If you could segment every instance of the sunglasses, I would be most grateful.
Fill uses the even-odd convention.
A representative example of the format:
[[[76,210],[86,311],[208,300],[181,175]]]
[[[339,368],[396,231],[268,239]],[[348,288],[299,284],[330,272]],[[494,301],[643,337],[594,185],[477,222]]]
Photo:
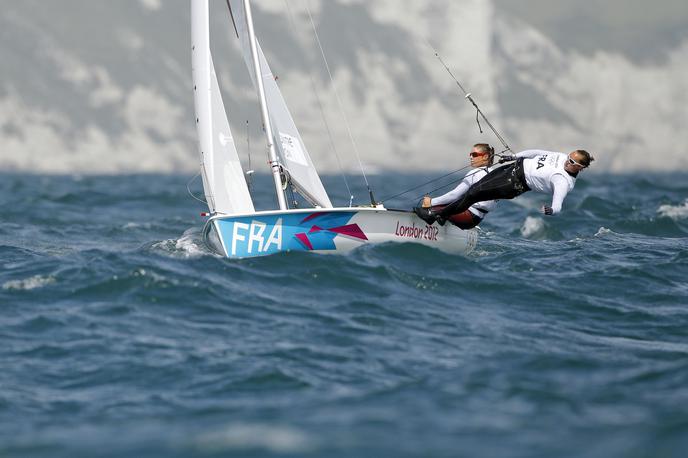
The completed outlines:
[[[487,153],[473,152],[472,152],[469,154],[471,158],[472,156],[473,158],[487,155]]]
[[[587,168],[589,166],[585,165],[584,165],[574,160],[570,157],[568,157],[568,163],[571,165],[576,165],[583,168]]]

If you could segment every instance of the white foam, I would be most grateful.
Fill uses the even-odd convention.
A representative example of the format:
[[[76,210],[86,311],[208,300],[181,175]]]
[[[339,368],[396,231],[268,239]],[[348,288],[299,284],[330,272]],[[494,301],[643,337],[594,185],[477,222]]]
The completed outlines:
[[[604,227],[600,227],[596,233],[593,235],[596,237],[600,237],[609,234],[613,233],[614,232],[609,229]]]
[[[536,217],[528,216],[525,220],[520,230],[521,235],[526,238],[530,237],[545,229],[545,223],[542,218]]]
[[[657,209],[657,213],[661,216],[670,218],[674,220],[684,219],[688,218],[688,198],[682,205],[662,205]]]
[[[34,276],[20,280],[13,280],[5,282],[2,287],[5,290],[31,290],[43,287],[47,285],[55,282],[55,278],[51,276],[46,276],[36,275]]]
[[[179,283],[175,280],[168,280],[163,276],[155,273],[155,272],[142,268],[138,268],[132,272],[132,276],[137,277],[147,277],[153,280],[154,283],[161,283],[167,281],[173,284]]]
[[[315,448],[315,442],[302,432],[291,427],[262,424],[230,424],[220,430],[210,432],[200,435],[196,440],[196,445],[204,451],[213,452],[233,450],[261,449],[276,453],[305,453],[311,451]]]
[[[122,226],[122,229],[150,229],[153,225],[149,222],[142,223],[136,222],[128,222]]]
[[[190,258],[195,258],[212,254],[205,246],[201,238],[200,232],[198,228],[190,228],[185,231],[179,239],[170,239],[158,242],[152,245],[152,249],[158,249],[177,257]]]
[[[191,257],[196,257],[204,255],[208,253],[200,237],[200,233],[197,227],[185,231],[183,235],[176,241],[175,248],[178,250],[187,254]]]
[[[488,251],[484,250],[480,250],[476,249],[471,252],[470,255],[474,257],[483,257],[491,255],[492,253]]]

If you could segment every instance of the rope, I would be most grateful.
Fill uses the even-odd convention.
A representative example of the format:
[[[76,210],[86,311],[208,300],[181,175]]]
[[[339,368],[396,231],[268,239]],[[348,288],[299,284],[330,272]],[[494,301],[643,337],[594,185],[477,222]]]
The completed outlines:
[[[316,99],[323,122],[325,126],[331,147],[335,155],[340,173],[343,180],[349,196],[349,207],[351,207],[354,197],[345,174],[344,173],[342,163],[332,135],[331,130],[327,121],[322,103],[311,71],[308,71],[312,89]],[[295,36],[299,36],[293,17],[293,13],[288,0],[284,0],[288,13],[289,21]]]
[[[250,194],[253,190],[253,177],[254,171],[251,164],[251,154],[250,135],[249,120],[246,120],[246,134],[247,144],[248,166],[248,171],[244,172],[247,177],[247,185]]]
[[[309,4],[309,0],[305,0],[306,9],[313,31],[331,83],[339,106],[340,111],[344,120],[347,131],[354,150],[355,155],[363,176],[367,188],[371,199],[371,204],[375,205],[373,194],[371,189],[363,166],[361,161],[359,152],[355,141],[347,118],[338,92],[328,63],[320,40],[318,35],[317,30],[310,11]]]
[[[199,171],[188,181],[186,187],[187,191],[192,198],[207,205],[207,201],[197,197],[197,196],[193,194],[190,188],[191,183],[202,173]]]
[[[292,204],[292,208],[298,208],[298,202],[295,195],[295,191],[293,186],[289,185],[286,190],[290,200]]]

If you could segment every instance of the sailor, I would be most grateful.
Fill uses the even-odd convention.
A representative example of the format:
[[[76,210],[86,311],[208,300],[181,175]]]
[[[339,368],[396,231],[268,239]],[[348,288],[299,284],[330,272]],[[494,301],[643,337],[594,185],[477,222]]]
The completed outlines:
[[[451,215],[464,211],[477,202],[498,199],[511,199],[525,192],[532,190],[539,192],[552,194],[552,203],[541,208],[542,213],[546,215],[553,215],[560,212],[564,198],[574,187],[578,174],[595,160],[586,150],[576,150],[568,154],[542,150],[525,150],[513,156],[504,156],[498,163],[513,162],[508,165],[491,171],[478,182],[471,186],[465,194],[438,212],[430,212],[424,220],[430,224],[436,220],[442,226]]]
[[[476,143],[470,153],[470,164],[474,169],[468,172],[462,181],[452,190],[441,196],[433,198],[429,196],[424,196],[421,208],[414,208],[414,212],[424,220],[430,214],[440,211],[448,204],[460,199],[472,185],[476,183],[493,169],[494,155],[494,148],[485,143]],[[462,229],[469,229],[478,225],[495,206],[497,202],[492,200],[472,204],[468,209],[452,215],[447,218],[448,221]]]

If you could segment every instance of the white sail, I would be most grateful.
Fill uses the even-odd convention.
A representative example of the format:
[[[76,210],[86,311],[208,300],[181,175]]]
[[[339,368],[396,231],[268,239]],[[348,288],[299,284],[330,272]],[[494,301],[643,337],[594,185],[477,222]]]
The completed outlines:
[[[271,123],[274,131],[274,140],[281,160],[298,192],[314,205],[330,208],[332,205],[294,122],[259,44],[257,48],[267,104]],[[233,19],[239,38],[243,56],[254,84],[256,84],[255,74],[253,67],[244,7],[242,0],[228,0],[231,6]]]
[[[191,0],[192,56],[192,67],[196,121],[204,191],[210,211],[228,214],[255,212],[233,139],[219,88],[210,50],[209,33],[209,13],[208,0]]]
[[[211,249],[230,258],[254,257],[289,251],[330,252],[344,252],[366,244],[393,242],[413,242],[435,247],[451,253],[466,253],[474,249],[477,241],[477,230],[464,231],[454,226],[427,225],[412,212],[387,209],[381,204],[370,207],[333,208],[312,163],[263,54],[255,39],[249,0],[228,0],[247,65],[257,91],[269,154],[269,158],[279,202],[279,210],[255,212],[249,197],[238,201],[239,205],[250,205],[250,210],[243,214],[227,215],[213,214],[204,225],[203,238]],[[238,173],[240,169],[224,112],[207,41],[208,0],[192,0],[194,35],[194,82],[196,86],[196,107],[205,185],[210,205],[220,208],[219,199],[221,192],[227,206],[237,205],[234,193],[215,185],[227,183],[241,183],[243,193],[247,194],[244,180],[226,181],[216,180],[219,162],[214,153],[233,157],[229,163],[236,164]],[[279,167],[286,168],[296,189],[314,205],[324,208],[306,209],[288,209],[284,198]],[[207,27],[203,36],[197,29],[203,25]]]

